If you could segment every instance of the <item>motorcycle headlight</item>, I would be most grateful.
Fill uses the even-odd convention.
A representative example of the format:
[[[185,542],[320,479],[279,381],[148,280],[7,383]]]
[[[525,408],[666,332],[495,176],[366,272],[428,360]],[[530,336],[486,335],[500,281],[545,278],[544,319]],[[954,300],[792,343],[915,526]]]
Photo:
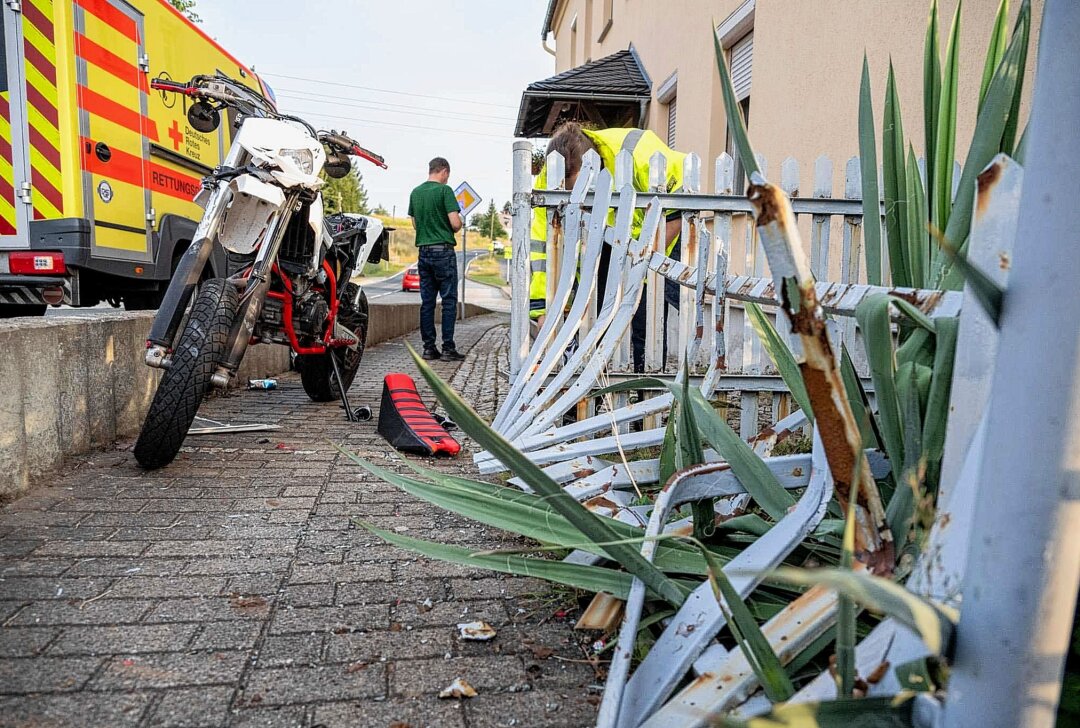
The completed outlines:
[[[290,160],[305,174],[312,174],[314,163],[312,151],[308,149],[284,149],[279,152],[279,156]]]

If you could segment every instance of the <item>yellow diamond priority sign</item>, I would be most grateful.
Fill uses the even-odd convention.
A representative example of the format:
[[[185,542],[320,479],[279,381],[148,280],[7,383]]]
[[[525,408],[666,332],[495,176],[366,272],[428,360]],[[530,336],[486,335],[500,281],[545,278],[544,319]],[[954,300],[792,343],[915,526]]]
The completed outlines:
[[[467,181],[462,181],[455,190],[455,196],[461,210],[461,214],[467,216],[483,200]]]

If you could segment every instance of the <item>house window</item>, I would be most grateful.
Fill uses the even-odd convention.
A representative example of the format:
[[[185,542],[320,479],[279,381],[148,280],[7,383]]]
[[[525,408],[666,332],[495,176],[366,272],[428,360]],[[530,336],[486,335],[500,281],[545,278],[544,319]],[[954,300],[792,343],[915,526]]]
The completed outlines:
[[[732,84],[734,88],[736,98],[740,101],[749,97],[751,92],[753,49],[753,33],[752,30],[730,48],[730,64]]]
[[[669,147],[673,147],[675,142],[677,110],[677,72],[673,72],[660,86],[656,92],[656,98],[658,102],[666,106],[667,116],[666,141]]]
[[[675,141],[677,110],[677,97],[673,97],[667,105],[667,146],[674,148]]]
[[[749,118],[753,60],[753,34],[756,9],[756,0],[744,0],[727,18],[717,26],[716,33],[728,55],[728,62],[733,88],[744,123],[748,125]],[[727,136],[726,150],[735,160],[735,173],[734,182],[736,190],[740,190],[743,186],[745,175],[744,168],[729,132]]]

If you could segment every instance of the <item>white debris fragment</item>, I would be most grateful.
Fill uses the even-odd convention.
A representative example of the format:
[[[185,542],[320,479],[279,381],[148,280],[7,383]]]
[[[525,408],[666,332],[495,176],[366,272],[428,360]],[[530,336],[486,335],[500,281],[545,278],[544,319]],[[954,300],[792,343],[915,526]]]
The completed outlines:
[[[462,678],[456,678],[450,685],[439,693],[439,698],[447,699],[450,698],[471,698],[477,695],[477,691]]]
[[[462,623],[457,624],[460,639],[471,641],[488,641],[492,639],[496,636],[496,630],[486,622],[480,621],[476,622]]]

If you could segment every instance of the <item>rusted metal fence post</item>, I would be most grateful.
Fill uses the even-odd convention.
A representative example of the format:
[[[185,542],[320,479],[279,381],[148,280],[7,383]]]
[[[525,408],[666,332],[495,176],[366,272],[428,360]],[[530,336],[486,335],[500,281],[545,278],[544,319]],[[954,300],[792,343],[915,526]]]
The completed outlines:
[[[1080,5],[1073,0],[1046,0],[1018,226],[1024,239],[1017,247],[1001,318],[999,351],[988,410],[988,429],[976,502],[954,669],[951,676],[944,723],[949,728],[990,725],[1036,727],[1054,725],[1080,577],[1080,326],[1080,298],[1075,287],[1080,277],[1080,259],[1074,248],[1080,217],[1076,201],[1076,179],[1080,171],[1080,139],[1075,132],[1080,114]]]
[[[510,266],[510,288],[515,294],[511,299],[510,343],[509,362],[511,378],[517,375],[528,352],[529,330],[529,301],[528,294],[529,284],[530,246],[529,231],[531,214],[530,195],[532,184],[531,166],[532,144],[526,141],[515,141],[513,146],[512,189],[512,256]]]

